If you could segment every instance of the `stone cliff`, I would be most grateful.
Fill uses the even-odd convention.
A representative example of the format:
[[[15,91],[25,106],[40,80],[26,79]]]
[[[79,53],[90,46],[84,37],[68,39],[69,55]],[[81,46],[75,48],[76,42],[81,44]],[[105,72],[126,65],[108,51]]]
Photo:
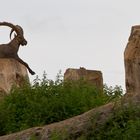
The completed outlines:
[[[127,94],[134,94],[139,93],[140,89],[140,27],[138,24],[137,26],[133,26],[131,30],[131,32],[126,48],[124,54],[125,71],[125,76],[126,90]]]

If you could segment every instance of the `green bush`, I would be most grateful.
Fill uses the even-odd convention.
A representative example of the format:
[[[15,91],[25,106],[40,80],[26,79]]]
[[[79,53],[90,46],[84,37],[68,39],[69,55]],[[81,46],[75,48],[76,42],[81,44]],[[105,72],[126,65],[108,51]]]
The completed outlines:
[[[74,136],[70,135],[64,131],[64,133],[59,133],[54,131],[54,133],[52,133],[51,140],[61,140],[65,139],[70,140],[120,140],[139,140],[140,138],[140,107],[138,106],[130,105],[126,107],[123,106],[114,110],[113,113],[113,115],[108,118],[107,122],[101,126],[96,129],[95,130],[95,126],[84,133],[83,133],[80,135],[75,137],[75,134]],[[97,120],[94,118],[92,118],[96,120],[93,121],[96,121]]]
[[[140,138],[140,107],[130,105],[130,106],[126,108],[127,107],[122,107],[117,110],[115,110],[113,115],[106,123],[106,124],[101,127],[101,128],[96,131],[93,131],[92,133],[92,129],[86,138],[88,140],[119,140],[117,139],[124,140],[139,140]]]
[[[71,82],[62,82],[61,77],[58,73],[56,81],[49,80],[46,78],[46,74],[44,73],[43,77],[41,80],[37,77],[34,81],[33,85],[32,86],[27,84],[22,88],[13,88],[11,92],[8,96],[4,98],[4,100],[0,102],[0,135],[8,134],[14,132],[29,128],[35,126],[39,126],[59,121],[78,115],[95,107],[105,104],[121,96],[122,94],[121,88],[116,90],[120,91],[117,96],[109,94],[108,95],[108,91],[104,89],[104,92],[99,90],[83,81]],[[121,94],[118,96],[119,93]]]

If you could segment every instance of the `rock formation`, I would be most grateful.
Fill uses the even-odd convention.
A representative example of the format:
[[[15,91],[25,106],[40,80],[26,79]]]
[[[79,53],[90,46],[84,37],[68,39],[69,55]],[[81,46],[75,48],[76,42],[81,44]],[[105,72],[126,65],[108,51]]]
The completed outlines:
[[[127,94],[134,94],[139,93],[140,89],[140,27],[138,24],[137,26],[133,26],[131,30],[131,33],[129,38],[128,43],[125,50],[124,55],[125,71],[126,90]]]
[[[103,79],[101,71],[91,70],[86,70],[85,68],[81,67],[79,68],[81,69],[70,69],[72,68],[67,69],[65,73],[64,74],[64,80],[72,80],[70,81],[75,80],[84,80],[89,83],[92,84],[97,87],[101,89],[103,88]]]
[[[133,105],[140,106],[140,96],[139,92],[140,86],[140,26],[133,26],[132,29],[131,34],[129,38],[129,41],[125,50],[124,55],[125,67],[126,87],[127,92],[126,95],[133,95],[131,96],[124,96],[121,100],[117,102],[113,102],[93,109],[83,114],[66,120],[48,125],[41,127],[36,127],[32,128],[16,133],[5,136],[0,136],[0,140],[16,140],[18,139],[23,140],[27,140],[31,139],[34,135],[35,139],[42,140],[51,140],[51,135],[55,133],[59,134],[60,136],[65,134],[66,132],[66,136],[76,136],[84,133],[92,128],[93,131],[97,129],[106,122],[108,118],[112,115],[113,111],[118,108],[123,106],[127,107],[128,106],[130,101],[132,106]],[[69,76],[69,71],[74,71],[74,77],[76,80],[80,78],[78,77],[81,73],[85,76],[85,75],[88,77],[85,69],[82,69],[82,73],[81,70],[79,75],[75,69],[68,69],[65,74],[65,79],[69,79],[71,77],[71,73]],[[68,138],[63,138],[66,139]]]
[[[7,94],[8,94],[12,87],[13,86],[17,86],[19,87],[23,85],[26,80],[26,82],[28,81],[29,83],[29,80],[26,68],[25,66],[21,64],[17,61],[14,59],[0,59],[0,93],[1,97],[4,93]]]

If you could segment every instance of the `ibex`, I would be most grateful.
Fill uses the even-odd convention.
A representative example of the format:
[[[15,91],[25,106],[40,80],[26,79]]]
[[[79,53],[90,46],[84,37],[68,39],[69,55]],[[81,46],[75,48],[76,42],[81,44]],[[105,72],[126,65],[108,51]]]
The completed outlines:
[[[14,34],[14,38],[7,44],[0,44],[0,58],[13,58],[15,59],[26,67],[31,74],[34,75],[35,73],[35,72],[31,70],[31,69],[26,62],[24,62],[20,57],[19,59],[18,53],[17,55],[20,45],[25,46],[23,45],[27,45],[27,42],[24,37],[24,33],[22,28],[18,25],[13,25],[12,23],[4,22],[0,22],[0,26],[7,26],[11,28],[12,28],[10,34],[10,38],[11,40],[11,36],[14,31],[15,31],[16,34]]]

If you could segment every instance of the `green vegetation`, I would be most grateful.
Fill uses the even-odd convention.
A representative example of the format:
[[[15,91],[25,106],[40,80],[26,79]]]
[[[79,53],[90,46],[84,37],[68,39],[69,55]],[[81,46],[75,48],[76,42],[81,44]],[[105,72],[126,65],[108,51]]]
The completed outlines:
[[[0,135],[4,135],[22,130],[35,126],[40,126],[51,123],[60,121],[80,114],[98,106],[109,103],[111,101],[116,101],[121,98],[123,94],[123,89],[119,86],[114,87],[109,87],[108,88],[106,84],[103,91],[99,90],[85,82],[81,80],[76,82],[62,82],[60,73],[57,76],[56,81],[47,80],[45,72],[41,80],[37,77],[34,81],[32,86],[27,84],[22,88],[13,88],[10,95],[1,100],[0,105]],[[75,139],[78,140],[119,140],[117,139],[124,140],[139,140],[140,136],[140,107],[131,105],[128,107],[121,107],[114,111],[114,114],[110,117],[106,123],[95,131],[95,129],[91,130],[84,134]],[[52,140],[63,140],[61,139],[74,140],[64,132],[64,134],[62,135],[56,133],[52,134]],[[37,139],[34,135],[31,139]]]
[[[97,129],[95,131],[95,128],[89,130],[76,138],[69,135],[67,133],[61,134],[54,132],[51,137],[51,140],[89,140],[127,140],[139,140],[140,138],[140,107],[136,106],[129,105],[128,107],[124,107],[124,106],[121,107],[114,111],[113,115],[111,116],[110,117],[106,123]]]
[[[117,139],[124,140],[139,140],[140,138],[140,107],[136,106],[129,105],[131,106],[127,107],[120,107],[119,109],[115,110],[113,116],[111,116],[108,120],[105,125],[104,125],[96,131],[93,132],[92,130],[87,134],[83,135],[85,136],[85,140],[119,140]]]
[[[115,101],[121,97],[123,93],[121,87],[116,86],[115,88],[105,86],[104,91],[101,91],[81,80],[76,82],[63,82],[59,73],[56,80],[57,81],[47,80],[45,72],[41,80],[37,77],[34,81],[32,86],[27,84],[22,88],[13,88],[10,95],[4,98],[0,103],[0,135],[4,135],[22,130],[35,126],[40,126],[51,123],[60,121],[80,114],[89,110],[93,108],[107,103],[111,101]]]

